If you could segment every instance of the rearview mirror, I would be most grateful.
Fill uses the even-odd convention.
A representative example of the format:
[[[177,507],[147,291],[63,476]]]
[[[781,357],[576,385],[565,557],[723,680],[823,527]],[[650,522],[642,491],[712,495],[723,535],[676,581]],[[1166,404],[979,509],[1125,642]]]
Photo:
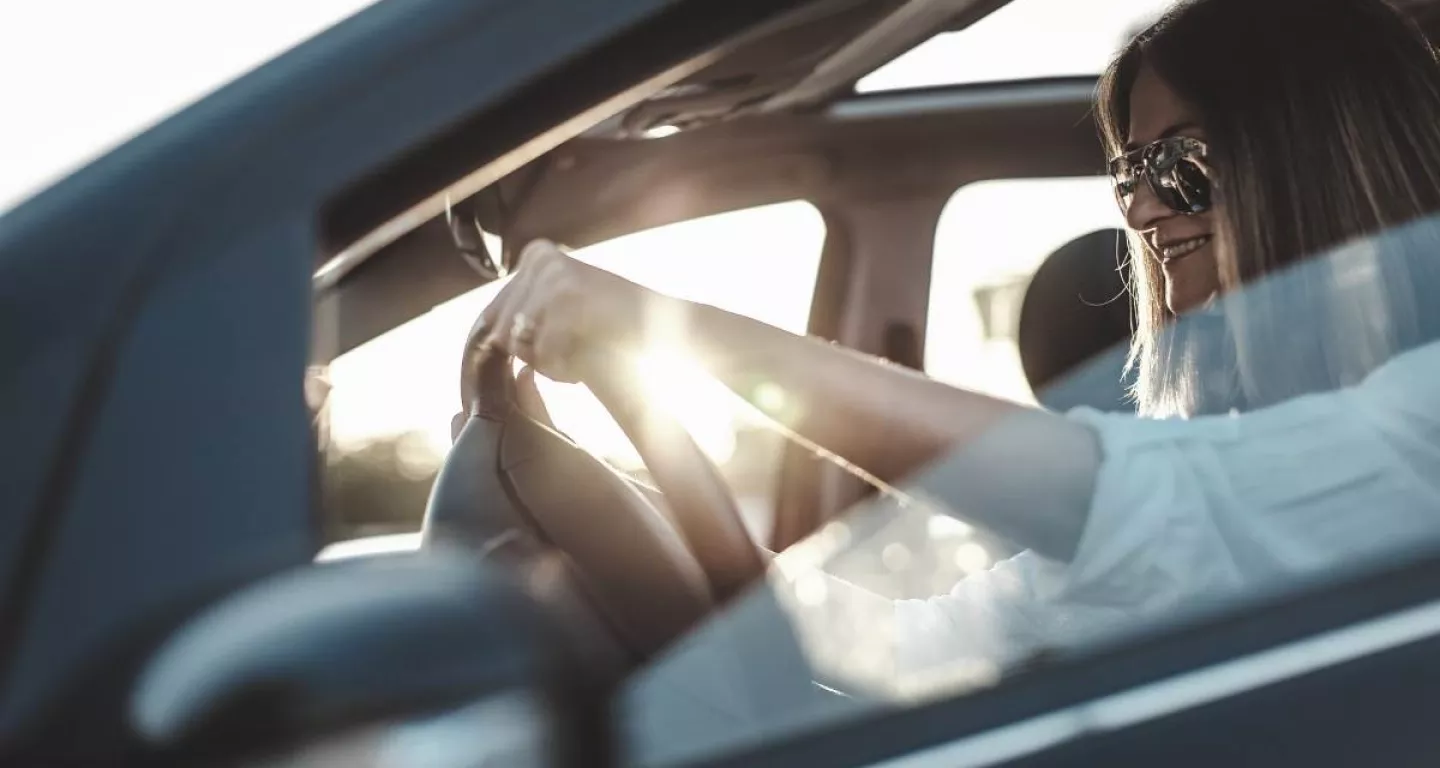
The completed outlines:
[[[160,650],[141,677],[130,708],[136,730],[165,756],[181,764],[435,766],[495,764],[533,766],[607,765],[609,754],[604,693],[580,665],[551,620],[515,583],[467,558],[430,553],[321,564],[285,573],[239,592],[189,622]]]
[[[481,225],[480,202],[477,196],[454,204],[447,200],[445,218],[453,241],[463,260],[487,282],[505,277],[509,272],[504,253],[496,252],[500,244],[499,237],[491,235]]]

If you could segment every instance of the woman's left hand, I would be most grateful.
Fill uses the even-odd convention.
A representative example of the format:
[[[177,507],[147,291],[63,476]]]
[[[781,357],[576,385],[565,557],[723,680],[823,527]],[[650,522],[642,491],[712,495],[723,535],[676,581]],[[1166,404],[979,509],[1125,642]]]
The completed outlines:
[[[647,318],[665,297],[605,271],[576,260],[552,242],[537,239],[522,250],[516,271],[477,321],[477,328],[484,329],[485,343],[523,360],[539,373],[555,381],[573,382],[580,379],[583,355],[636,340],[644,333]]]

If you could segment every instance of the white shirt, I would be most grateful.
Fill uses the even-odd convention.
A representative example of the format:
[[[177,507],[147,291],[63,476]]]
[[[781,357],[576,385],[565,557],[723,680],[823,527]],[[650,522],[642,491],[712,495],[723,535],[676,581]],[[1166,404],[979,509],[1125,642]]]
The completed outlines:
[[[1009,665],[1042,648],[1074,646],[1129,626],[1291,587],[1440,541],[1440,342],[1393,357],[1356,387],[1299,398],[1246,414],[1177,420],[1150,420],[1080,409],[1069,414],[1097,431],[1103,457],[1086,526],[1073,561],[1065,565],[1026,552],[958,583],[947,596],[896,602],[894,636],[897,666],[917,672],[972,657]]]

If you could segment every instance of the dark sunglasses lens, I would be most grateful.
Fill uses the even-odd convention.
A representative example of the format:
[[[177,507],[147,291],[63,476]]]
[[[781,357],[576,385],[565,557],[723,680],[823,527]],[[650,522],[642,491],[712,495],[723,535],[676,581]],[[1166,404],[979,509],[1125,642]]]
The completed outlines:
[[[1123,210],[1128,210],[1134,199],[1137,178],[1131,165],[1124,161],[1117,161],[1111,165],[1110,173],[1113,187],[1118,201]]]
[[[1212,194],[1211,183],[1199,163],[1189,157],[1179,158],[1168,164],[1168,169],[1155,173],[1153,185],[1158,198],[1165,205],[1175,211],[1184,214],[1196,214],[1210,209],[1212,202]]]

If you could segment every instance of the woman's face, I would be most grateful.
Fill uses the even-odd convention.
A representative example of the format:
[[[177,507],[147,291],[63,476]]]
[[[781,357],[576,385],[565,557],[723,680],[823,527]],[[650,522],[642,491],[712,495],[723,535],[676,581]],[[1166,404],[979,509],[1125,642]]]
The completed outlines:
[[[1146,183],[1137,184],[1133,200],[1126,214],[1128,226],[1140,234],[1148,247],[1150,257],[1157,261],[1164,279],[1166,304],[1172,313],[1180,314],[1203,304],[1219,291],[1220,284],[1217,265],[1215,236],[1216,206],[1200,214],[1186,215],[1177,213],[1159,201]],[[1142,64],[1130,94],[1129,148],[1139,147],[1161,138],[1183,136],[1205,139],[1196,114],[1147,64]]]

